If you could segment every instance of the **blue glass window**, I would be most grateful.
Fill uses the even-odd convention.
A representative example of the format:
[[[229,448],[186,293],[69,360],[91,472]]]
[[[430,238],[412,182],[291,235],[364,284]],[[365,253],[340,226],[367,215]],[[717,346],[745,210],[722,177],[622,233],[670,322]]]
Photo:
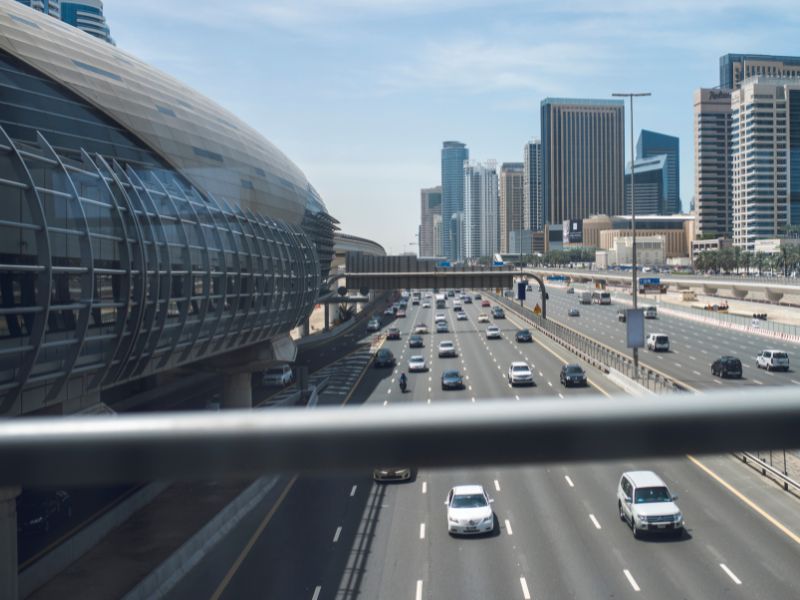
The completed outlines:
[[[86,63],[73,59],[72,62],[77,66],[88,71],[113,79],[118,81],[122,81],[122,78],[118,75],[114,73]]]

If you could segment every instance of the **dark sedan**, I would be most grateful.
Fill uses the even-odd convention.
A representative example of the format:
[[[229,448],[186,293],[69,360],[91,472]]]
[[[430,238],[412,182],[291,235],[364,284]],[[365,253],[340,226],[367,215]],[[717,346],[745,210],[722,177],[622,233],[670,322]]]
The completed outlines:
[[[424,343],[423,339],[421,335],[415,335],[410,336],[409,341],[409,348],[420,348],[424,347]]]
[[[376,368],[391,367],[395,365],[396,361],[394,356],[392,352],[388,349],[382,348],[377,353],[375,359],[374,364]]]
[[[401,336],[400,337],[400,332],[399,328],[395,327],[390,327],[388,330],[387,335],[387,339],[392,340],[399,340]]]
[[[441,384],[442,390],[455,389],[463,389],[464,385],[462,376],[460,372],[456,370],[450,370],[443,372],[441,378]]]
[[[587,385],[587,376],[582,367],[576,364],[568,364],[562,366],[560,374],[560,381],[562,385],[566,387],[578,385],[579,386],[583,386]]]
[[[516,332],[515,336],[516,342],[521,343],[528,343],[533,342],[533,338],[531,332],[527,329],[523,329],[517,332]]]

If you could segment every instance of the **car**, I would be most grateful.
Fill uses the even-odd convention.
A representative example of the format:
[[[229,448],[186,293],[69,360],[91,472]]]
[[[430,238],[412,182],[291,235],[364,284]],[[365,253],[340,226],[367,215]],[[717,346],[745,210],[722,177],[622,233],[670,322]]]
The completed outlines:
[[[486,329],[485,333],[487,339],[501,339],[502,335],[500,330],[497,326],[491,325]]]
[[[760,351],[756,358],[756,364],[758,368],[766,369],[767,371],[778,370],[788,371],[790,366],[789,361],[789,355],[784,351],[771,349]]]
[[[568,316],[573,317],[578,317],[580,316],[580,312],[578,308],[573,307],[568,310]]]
[[[438,355],[441,359],[441,357],[457,357],[457,351],[453,342],[448,340],[444,340],[439,343],[438,348]]]
[[[630,471],[622,474],[617,488],[618,510],[620,519],[627,522],[631,528],[634,537],[639,539],[644,533],[653,532],[671,533],[682,535],[684,527],[684,521],[682,513],[676,504],[677,496],[672,495],[668,487],[660,477],[652,471]]]
[[[462,311],[457,313],[456,320],[462,321],[463,320],[468,320],[468,318],[465,312]]]
[[[390,316],[394,316],[394,308],[390,306],[391,307],[387,307],[384,311],[384,315]]]
[[[398,318],[405,318],[406,316],[406,310],[403,308],[399,308],[401,309],[398,309],[395,315]]]
[[[416,306],[420,305],[420,302],[418,298],[413,298],[412,301],[412,305]]]
[[[397,363],[394,354],[390,350],[385,348],[380,348],[375,356],[374,365],[377,368],[393,367]]]
[[[454,306],[453,308],[454,312],[458,313],[463,311],[463,308],[460,306]]]
[[[455,295],[455,294],[454,290],[448,290],[447,295],[447,297],[454,297]]]
[[[436,313],[434,319],[435,322],[444,321],[446,321],[446,316],[442,313]]]
[[[453,309],[456,310],[461,310],[462,308],[462,304],[460,300],[458,299],[454,299],[453,302]]]
[[[491,305],[489,301],[487,300],[483,300],[481,303],[481,307],[490,307]]]
[[[459,534],[472,534],[491,533],[495,528],[495,517],[491,505],[495,501],[491,500],[481,485],[459,485],[450,490],[444,503],[447,508],[447,521],[448,533],[452,535]]]
[[[420,348],[424,347],[424,343],[423,339],[420,335],[414,334],[409,337],[409,344],[408,344],[410,348]]]
[[[711,372],[713,376],[718,376],[724,378],[728,377],[735,378],[742,378],[742,364],[739,359],[731,356],[723,356],[713,362],[711,366]]]
[[[482,300],[482,295],[480,294],[475,294],[474,296],[474,300]]]
[[[464,385],[462,374],[457,370],[447,370],[442,373],[441,380],[441,386],[442,390],[459,389],[463,389]]]
[[[35,535],[47,533],[56,526],[72,518],[72,500],[70,494],[65,490],[47,491],[38,491],[24,490],[16,499],[16,514],[17,532],[23,536]]]
[[[667,335],[663,333],[650,333],[646,340],[646,346],[648,350],[655,351],[669,351],[670,348],[669,339]]]
[[[379,331],[381,326],[380,322],[376,319],[370,319],[370,321],[368,321],[367,327],[367,331],[370,332],[375,332]]]
[[[421,308],[428,309],[426,308],[431,308],[431,306],[430,302],[426,301],[424,301],[421,306]]]
[[[287,364],[272,367],[264,371],[262,378],[262,384],[270,386],[284,386],[288,385],[294,381],[294,375],[291,367]]]
[[[560,376],[560,383],[565,387],[576,385],[585,386],[588,384],[587,375],[583,368],[577,364],[566,364],[561,367]]]
[[[643,308],[643,315],[645,319],[657,319],[657,308],[654,306],[648,306]]]
[[[427,371],[427,365],[424,356],[420,355],[414,355],[409,358],[408,364],[408,368],[409,372],[422,372]]]
[[[419,334],[427,334],[429,331],[427,326],[423,323],[417,325],[414,330],[414,333]]]
[[[447,322],[445,321],[438,321],[436,324],[436,333],[446,333],[449,331]]]
[[[569,287],[566,289],[566,293],[569,294],[573,294],[575,293],[575,289],[573,287]]]
[[[534,385],[533,373],[527,363],[522,361],[518,361],[516,362],[512,362],[508,370],[508,381],[512,386],[517,385]]]
[[[410,467],[384,467],[380,468],[373,469],[373,478],[376,482],[399,481],[407,481],[411,479],[412,471]]]
[[[472,298],[469,296],[467,295],[463,297],[463,303],[466,304],[472,304]]]
[[[387,332],[387,339],[392,340],[399,340],[401,336],[399,328],[395,327],[390,327]]]
[[[529,329],[523,329],[516,332],[515,337],[516,342],[521,343],[529,343],[533,342],[533,338]]]
[[[496,306],[492,309],[491,313],[493,319],[505,319],[505,314],[502,308]]]
[[[619,322],[621,322],[625,323],[626,321],[626,316],[627,314],[625,310],[619,310],[617,313],[617,317]]]
[[[478,322],[481,323],[489,322],[489,317],[488,315],[484,313],[480,313],[478,316]]]

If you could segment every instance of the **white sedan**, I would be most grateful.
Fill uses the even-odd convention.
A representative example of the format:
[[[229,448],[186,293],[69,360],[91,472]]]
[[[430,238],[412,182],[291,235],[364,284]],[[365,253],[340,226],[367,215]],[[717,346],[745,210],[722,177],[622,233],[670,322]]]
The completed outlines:
[[[409,372],[423,372],[427,371],[427,367],[426,362],[424,356],[420,355],[414,355],[409,358],[408,364],[408,368]]]
[[[486,339],[501,339],[502,336],[499,327],[493,325],[486,328]]]
[[[415,327],[414,332],[416,334],[427,334],[428,332],[428,327],[424,324],[420,324]]]
[[[508,373],[508,381],[512,386],[517,385],[533,385],[534,381],[532,372],[526,362],[519,361],[517,362],[513,362],[509,368]]]
[[[458,312],[457,315],[456,320],[460,321],[463,320],[468,320],[468,318],[465,312],[461,311],[463,312]]]
[[[439,343],[438,348],[438,357],[457,357],[457,352],[454,343],[446,340]]]
[[[430,302],[425,301],[425,302],[422,303],[421,308],[430,308],[431,306]]]
[[[488,497],[483,487],[479,485],[461,485],[451,489],[444,503],[447,508],[447,525],[449,534],[476,534],[493,532],[495,526],[495,519],[491,505],[494,501]]]
[[[478,322],[480,323],[489,322],[489,318],[487,314],[481,312],[478,316]]]

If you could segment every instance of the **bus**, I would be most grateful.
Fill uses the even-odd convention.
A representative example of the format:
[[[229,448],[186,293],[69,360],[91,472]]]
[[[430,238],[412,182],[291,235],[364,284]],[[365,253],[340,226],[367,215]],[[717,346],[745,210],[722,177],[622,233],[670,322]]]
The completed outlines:
[[[592,304],[611,305],[611,296],[610,292],[604,291],[596,291],[592,293]]]
[[[438,309],[442,309],[446,308],[446,298],[445,294],[441,293],[437,293],[435,297],[436,307]]]

